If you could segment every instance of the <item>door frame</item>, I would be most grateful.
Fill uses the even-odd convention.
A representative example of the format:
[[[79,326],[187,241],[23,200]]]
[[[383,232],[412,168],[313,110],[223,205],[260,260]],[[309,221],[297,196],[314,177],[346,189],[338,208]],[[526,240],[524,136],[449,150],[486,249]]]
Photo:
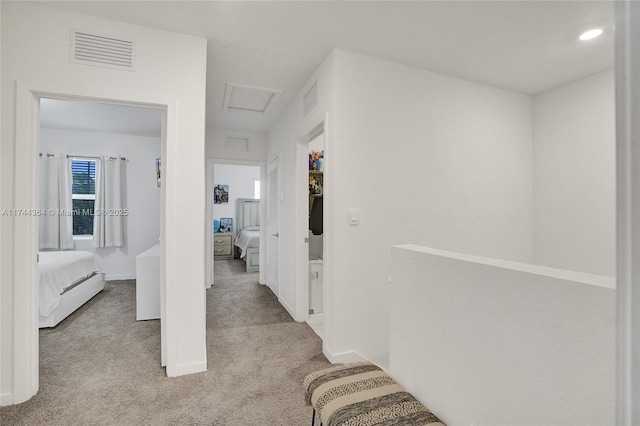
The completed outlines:
[[[278,283],[270,283],[271,248],[270,241],[270,218],[271,204],[275,200],[272,200],[270,190],[271,183],[270,180],[270,172],[272,163],[277,163],[278,173],[278,199],[276,200],[278,211],[278,218],[279,222],[278,227],[278,232],[281,233],[282,229],[280,223],[281,213],[280,215],[281,203],[281,156],[279,152],[271,159],[267,163],[265,179],[266,205],[266,211],[267,225],[265,228],[265,236],[266,234],[265,244],[268,249],[269,254],[266,256],[265,281],[266,283],[278,299],[281,304],[286,307],[280,296],[280,273],[282,262],[281,237],[278,235]],[[275,286],[278,291],[273,291]]]
[[[326,116],[325,119],[317,123],[301,137],[298,140],[296,149],[297,203],[296,226],[296,262],[297,266],[296,317],[296,321],[305,321],[309,319],[309,220],[309,197],[308,180],[309,172],[308,165],[309,143],[322,135],[324,139],[325,160],[323,164],[323,188],[327,188],[327,167],[326,146],[327,142],[326,131]],[[326,265],[324,259],[326,253],[324,247],[327,230],[323,229],[323,276]],[[327,211],[324,197],[326,192],[323,190],[323,228]],[[323,277],[323,294],[324,292],[324,275]],[[324,310],[324,293],[323,295],[323,312]]]
[[[117,93],[108,90],[104,92],[87,90],[80,93],[55,86],[46,85],[38,87],[18,80],[16,84],[14,190],[14,207],[27,208],[36,208],[38,204],[37,162],[39,147],[40,99],[45,98],[75,101],[89,101],[160,109],[164,111],[161,144],[161,155],[165,158],[168,143],[176,144],[176,101],[162,97],[140,95],[133,97],[127,92]],[[14,233],[21,236],[13,241],[13,291],[13,364],[13,393],[3,398],[2,405],[17,404],[28,400],[37,393],[39,386],[39,329],[38,300],[39,295],[37,265],[38,239],[39,224],[36,215],[14,219]],[[168,344],[166,300],[166,283],[165,268],[161,267],[161,365],[167,365]],[[166,180],[164,176],[161,191],[161,264],[164,265],[166,228],[162,225],[166,207],[165,193]],[[25,283],[18,286],[14,283]]]
[[[220,164],[246,166],[255,166],[260,167],[260,218],[266,217],[266,204],[264,201],[266,198],[265,179],[265,162],[256,161],[224,159],[212,157],[207,157],[206,162],[206,179],[205,188],[206,192],[205,197],[206,206],[205,235],[205,255],[206,257],[205,286],[208,290],[214,283],[214,275],[215,263],[213,260],[213,211],[214,207],[213,203],[214,173],[215,165]],[[259,284],[266,284],[266,268],[264,268],[266,256],[266,243],[267,229],[261,225],[260,234],[260,253]]]

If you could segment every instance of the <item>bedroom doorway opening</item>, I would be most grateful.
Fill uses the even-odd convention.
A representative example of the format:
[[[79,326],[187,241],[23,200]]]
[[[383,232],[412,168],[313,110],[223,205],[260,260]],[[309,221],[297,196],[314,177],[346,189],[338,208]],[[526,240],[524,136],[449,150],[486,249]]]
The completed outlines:
[[[107,103],[96,100],[62,99],[42,97],[39,101],[37,184],[38,207],[43,213],[38,219],[38,266],[40,282],[38,299],[40,355],[38,364],[67,368],[59,357],[62,352],[83,352],[90,360],[92,348],[79,342],[78,336],[87,333],[108,335],[117,333],[125,346],[127,335],[116,330],[117,325],[126,326],[135,320],[161,319],[160,246],[161,218],[163,207],[157,165],[162,155],[164,110],[153,107]],[[146,286],[142,289],[138,256],[151,250],[156,260]],[[161,326],[158,322],[145,324],[158,340],[150,340],[148,350],[162,352]],[[132,313],[111,320],[116,309]]]
[[[15,234],[23,236],[12,245],[16,263],[24,266],[15,270],[14,281],[26,284],[15,288],[15,308],[13,316],[14,353],[20,355],[15,360],[13,368],[16,383],[20,383],[12,395],[12,401],[21,402],[26,400],[37,393],[39,387],[41,358],[40,351],[39,290],[38,253],[40,229],[39,216],[51,215],[47,208],[44,213],[33,213],[25,220],[15,221],[14,226]],[[15,204],[22,206],[32,206],[31,212],[42,212],[40,205],[39,153],[43,152],[43,157],[47,158],[41,147],[41,129],[40,122],[42,106],[41,101],[53,100],[74,102],[95,103],[152,109],[159,112],[161,119],[161,140],[160,149],[162,153],[166,152],[167,138],[166,128],[169,116],[173,121],[174,114],[169,114],[169,107],[174,108],[174,103],[148,96],[147,101],[127,97],[113,98],[83,94],[71,94],[51,88],[37,90],[18,83],[16,114],[16,137],[24,143],[16,144],[15,161],[16,178],[15,191]],[[162,315],[158,360],[164,367],[166,364],[166,311],[161,305]],[[164,271],[160,270],[160,281],[161,303],[164,303],[165,288]],[[165,210],[165,197],[163,188],[158,208],[162,218]],[[51,212],[54,216],[67,214],[67,209],[59,208]],[[54,331],[59,331],[67,325],[62,322],[63,327],[59,327]],[[162,227],[161,235],[166,231]],[[92,278],[91,283],[96,284]]]
[[[207,170],[206,196],[207,212],[206,241],[207,271],[206,288],[210,288],[216,281],[216,277],[221,275],[230,276],[249,275],[261,284],[265,284],[262,258],[264,254],[263,244],[265,228],[261,227],[264,205],[264,163],[259,162],[217,159],[208,159]]]

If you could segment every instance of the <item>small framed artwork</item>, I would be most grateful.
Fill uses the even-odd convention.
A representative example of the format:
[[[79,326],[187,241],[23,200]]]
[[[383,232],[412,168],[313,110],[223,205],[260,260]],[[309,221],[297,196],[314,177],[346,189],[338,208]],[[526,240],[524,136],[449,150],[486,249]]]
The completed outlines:
[[[157,187],[160,187],[161,185],[161,158],[157,158],[155,159],[156,165],[156,173],[157,183]]]
[[[221,218],[220,221],[220,232],[227,233],[232,233],[232,218]]]
[[[229,200],[229,185],[223,185],[219,184],[214,187],[214,204],[227,204]]]

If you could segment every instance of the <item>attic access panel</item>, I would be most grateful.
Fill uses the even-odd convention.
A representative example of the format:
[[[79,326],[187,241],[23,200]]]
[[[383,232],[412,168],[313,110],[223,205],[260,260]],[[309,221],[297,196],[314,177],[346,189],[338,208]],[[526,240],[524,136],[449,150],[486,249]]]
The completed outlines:
[[[223,107],[224,112],[233,111],[255,113],[265,115],[270,111],[283,91],[278,90],[258,87],[232,83],[227,83]]]

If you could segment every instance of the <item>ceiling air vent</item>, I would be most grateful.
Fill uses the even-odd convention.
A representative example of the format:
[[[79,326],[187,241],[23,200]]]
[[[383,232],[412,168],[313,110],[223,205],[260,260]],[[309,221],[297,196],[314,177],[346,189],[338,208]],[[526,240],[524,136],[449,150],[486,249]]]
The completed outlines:
[[[226,136],[225,141],[225,149],[228,151],[238,151],[249,152],[249,138],[240,136]]]
[[[131,71],[135,71],[134,64],[134,41],[92,32],[73,30],[71,32],[71,40],[70,61],[74,63]]]
[[[303,98],[303,116],[305,116],[318,104],[317,97],[317,82],[312,85],[312,86],[306,93]]]

